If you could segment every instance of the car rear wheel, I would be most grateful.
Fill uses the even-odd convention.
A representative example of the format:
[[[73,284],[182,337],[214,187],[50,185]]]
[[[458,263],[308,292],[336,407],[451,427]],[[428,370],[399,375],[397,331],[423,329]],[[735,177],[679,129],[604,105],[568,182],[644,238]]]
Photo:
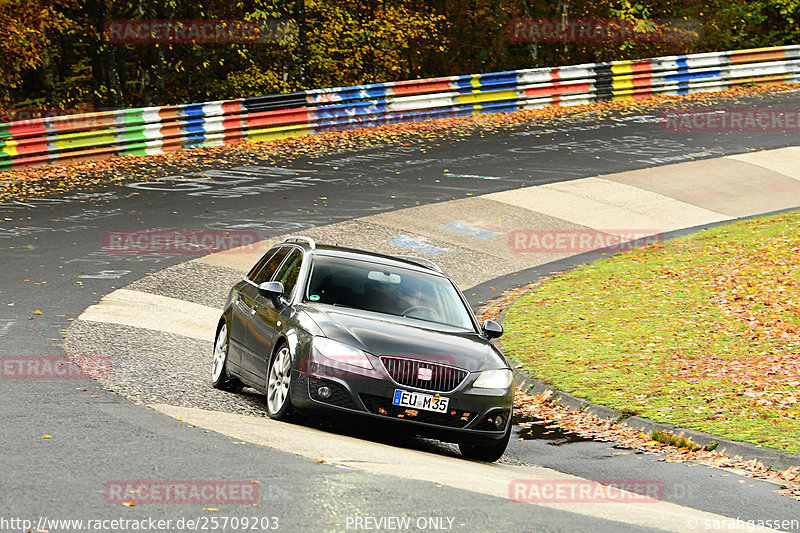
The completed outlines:
[[[237,379],[229,376],[227,369],[227,363],[229,347],[229,340],[227,325],[224,321],[218,331],[217,337],[215,342],[212,363],[212,387],[231,392],[238,392],[243,388],[243,384]]]
[[[463,457],[467,459],[489,462],[494,462],[502,457],[507,447],[511,434],[512,426],[509,422],[507,430],[503,437],[494,443],[486,445],[482,445],[469,443],[459,443],[459,449]]]
[[[283,344],[272,357],[267,374],[267,407],[270,418],[278,420],[285,420],[291,417],[293,410],[290,397],[291,371],[291,354],[288,346]]]

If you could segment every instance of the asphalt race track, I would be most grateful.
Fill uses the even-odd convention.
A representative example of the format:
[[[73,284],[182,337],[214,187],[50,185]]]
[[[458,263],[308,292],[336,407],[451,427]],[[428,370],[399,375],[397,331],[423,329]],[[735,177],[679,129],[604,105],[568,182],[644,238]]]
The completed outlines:
[[[505,458],[495,466],[463,461],[447,444],[376,434],[364,428],[280,424],[264,418],[256,394],[212,398],[199,377],[208,373],[213,331],[206,337],[182,321],[177,309],[174,322],[153,316],[156,325],[82,317],[67,334],[69,349],[110,358],[117,369],[105,383],[117,393],[90,379],[0,380],[0,443],[3,453],[0,531],[24,531],[20,520],[31,520],[33,532],[47,519],[172,519],[171,531],[189,530],[175,521],[198,519],[208,527],[211,517],[276,517],[279,531],[400,530],[388,517],[412,517],[408,530],[505,531],[587,531],[748,529],[745,520],[797,520],[799,502],[777,494],[775,485],[701,466],[659,462],[657,456],[628,453],[594,441],[512,440]],[[200,324],[251,257],[242,254],[219,261],[174,254],[109,254],[103,250],[106,231],[189,230],[255,231],[262,240],[289,233],[315,232],[343,244],[429,255],[451,272],[469,296],[469,287],[530,266],[531,255],[498,249],[483,256],[465,244],[477,233],[526,228],[522,209],[541,213],[537,228],[550,228],[543,220],[567,220],[572,226],[670,231],[800,206],[800,168],[791,169],[798,153],[789,148],[767,157],[738,155],[799,145],[793,133],[680,133],[664,131],[656,113],[572,122],[553,128],[518,127],[504,131],[298,158],[263,166],[229,157],[201,176],[194,168],[166,167],[160,181],[138,182],[60,197],[1,205],[0,355],[7,356],[63,355],[64,333],[85,310],[122,286],[147,295],[146,301],[121,301],[114,312],[150,305],[166,290],[179,294]],[[258,505],[107,504],[103,487],[118,480],[258,480]],[[657,480],[665,487],[659,503],[529,504],[509,500],[508,484],[518,479],[554,480],[567,478]],[[566,182],[599,176],[603,179],[584,181],[587,202],[598,202],[604,193],[630,195],[604,204],[642,217],[626,226],[614,211],[570,211],[567,199],[582,194]],[[504,204],[497,226],[455,226],[450,240],[425,237],[450,221],[483,216],[489,202]],[[742,101],[753,107],[795,108],[800,102],[796,92]],[[538,257],[540,265],[563,258],[564,254]],[[172,361],[181,362],[181,372],[170,374]],[[49,531],[80,530],[50,526]],[[518,275],[517,286],[529,280]]]

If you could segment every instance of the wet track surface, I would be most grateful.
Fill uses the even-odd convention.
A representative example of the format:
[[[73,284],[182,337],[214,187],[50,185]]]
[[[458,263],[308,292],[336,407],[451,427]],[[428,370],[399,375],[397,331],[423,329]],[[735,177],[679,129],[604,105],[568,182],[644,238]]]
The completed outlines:
[[[395,209],[529,186],[704,158],[797,144],[788,133],[676,133],[662,130],[655,113],[585,121],[552,128],[520,127],[507,131],[308,157],[262,166],[229,158],[204,176],[175,166],[164,170],[164,180],[146,183],[133,181],[112,188],[68,194],[60,198],[0,204],[0,288],[0,355],[61,355],[62,333],[74,318],[103,295],[191,257],[180,255],[123,255],[103,251],[105,232],[153,229],[187,230],[204,229],[255,231],[264,238]],[[642,528],[419,481],[384,476],[323,464],[262,446],[233,444],[229,437],[191,427],[106,391],[94,380],[0,380],[0,444],[4,452],[0,517],[40,518],[187,517],[212,513],[190,505],[150,505],[130,508],[104,503],[103,485],[113,479],[252,479],[261,481],[262,496],[257,516],[278,516],[283,531],[345,531],[347,517],[397,515],[454,517],[453,529],[463,531],[622,531]],[[575,437],[535,421],[516,427],[505,463],[539,465],[590,479],[654,478],[664,483],[664,500],[742,520],[798,517],[799,503],[776,494],[776,486],[701,466],[659,462],[658,456],[638,454]],[[364,428],[332,427],[312,420],[311,426],[399,446],[457,456],[454,447],[420,439],[371,433]],[[791,108],[800,103],[796,93],[753,99],[754,107]],[[182,291],[204,293],[209,280],[195,271]],[[223,509],[228,516],[251,514],[255,509],[244,505]],[[256,410],[260,399],[253,395],[238,399]],[[211,341],[197,345],[210,354]],[[123,345],[105,349],[127,351]]]

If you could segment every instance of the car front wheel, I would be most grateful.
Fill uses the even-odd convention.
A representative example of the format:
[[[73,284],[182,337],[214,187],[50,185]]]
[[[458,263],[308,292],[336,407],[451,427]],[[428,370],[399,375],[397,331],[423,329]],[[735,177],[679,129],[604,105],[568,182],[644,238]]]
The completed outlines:
[[[502,457],[506,449],[511,436],[512,424],[509,423],[507,430],[503,437],[495,442],[487,445],[483,445],[468,443],[459,443],[459,449],[463,457],[467,459],[489,462],[494,462]]]
[[[267,374],[267,407],[270,418],[278,420],[286,420],[292,415],[293,410],[289,393],[290,388],[291,364],[291,354],[288,346],[284,345],[275,353],[271,360]]]

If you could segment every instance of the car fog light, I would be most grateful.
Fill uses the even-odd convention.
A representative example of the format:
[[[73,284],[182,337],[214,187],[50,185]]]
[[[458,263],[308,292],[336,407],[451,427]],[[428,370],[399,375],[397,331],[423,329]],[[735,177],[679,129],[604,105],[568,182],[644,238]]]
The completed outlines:
[[[331,392],[328,386],[322,386],[318,388],[318,395],[323,398],[327,398],[330,396]]]
[[[499,415],[495,417],[494,423],[497,428],[500,429],[504,426],[505,420],[503,416]]]

